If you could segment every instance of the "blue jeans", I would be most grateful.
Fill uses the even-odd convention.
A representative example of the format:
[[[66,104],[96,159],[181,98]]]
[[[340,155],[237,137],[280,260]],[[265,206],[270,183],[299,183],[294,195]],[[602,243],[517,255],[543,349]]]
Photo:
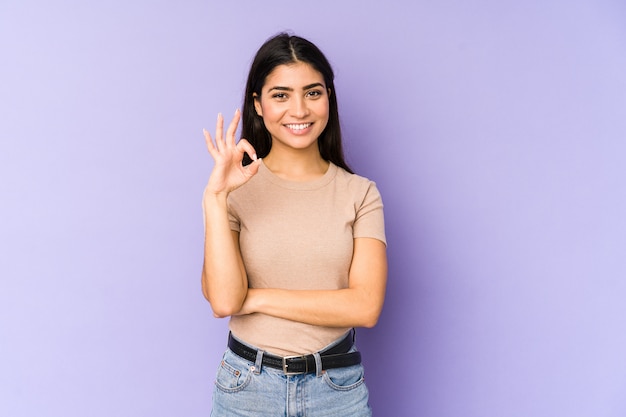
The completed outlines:
[[[368,402],[368,391],[364,381],[364,373],[362,364],[342,368],[330,369],[316,373],[293,375],[285,375],[282,370],[261,365],[263,352],[260,351],[255,362],[248,361],[227,350],[218,369],[213,396],[211,417],[368,417],[372,415]],[[319,355],[315,353],[316,359],[319,363]],[[351,351],[357,351],[354,345]]]

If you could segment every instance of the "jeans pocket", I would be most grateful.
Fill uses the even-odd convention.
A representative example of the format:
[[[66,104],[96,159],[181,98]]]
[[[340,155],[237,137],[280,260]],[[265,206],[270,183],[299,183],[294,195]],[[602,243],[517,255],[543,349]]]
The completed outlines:
[[[360,364],[352,366],[340,368],[329,369],[324,372],[323,377],[324,381],[333,389],[339,391],[347,391],[358,387],[364,383],[364,367]]]
[[[251,379],[252,375],[249,364],[245,361],[235,356],[231,352],[226,352],[218,369],[215,383],[216,387],[225,392],[229,393],[241,391],[248,385]]]

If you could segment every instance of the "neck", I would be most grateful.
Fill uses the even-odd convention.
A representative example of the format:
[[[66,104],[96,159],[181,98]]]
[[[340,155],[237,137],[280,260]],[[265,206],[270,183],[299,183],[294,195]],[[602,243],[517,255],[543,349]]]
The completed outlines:
[[[329,168],[329,162],[323,159],[316,148],[314,152],[304,152],[300,151],[292,152],[275,152],[273,148],[268,155],[263,160],[266,167],[274,174],[284,179],[294,181],[309,181],[323,176]]]

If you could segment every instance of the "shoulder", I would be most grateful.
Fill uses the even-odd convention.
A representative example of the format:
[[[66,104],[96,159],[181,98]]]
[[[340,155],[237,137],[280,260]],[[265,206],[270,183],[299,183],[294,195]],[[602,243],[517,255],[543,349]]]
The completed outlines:
[[[373,183],[373,181],[365,177],[355,173],[351,173],[340,167],[335,166],[337,171],[336,177],[338,181],[340,181],[351,184],[357,186],[357,185],[368,184]]]
[[[337,175],[337,182],[345,185],[344,194],[350,196],[354,216],[352,224],[354,238],[372,238],[382,241],[386,246],[386,241],[384,221],[384,211],[382,198],[375,182],[363,176],[356,174],[352,174],[340,168],[339,167]]]
[[[371,193],[380,196],[380,193],[376,184],[374,181],[366,177],[356,174],[351,173],[337,166],[337,171],[336,180],[337,184],[358,195],[364,196]]]
[[[254,207],[255,204],[265,199],[267,194],[265,191],[267,187],[265,178],[257,173],[245,183],[236,189],[230,192],[227,199],[228,206],[230,211],[239,211],[248,209]]]

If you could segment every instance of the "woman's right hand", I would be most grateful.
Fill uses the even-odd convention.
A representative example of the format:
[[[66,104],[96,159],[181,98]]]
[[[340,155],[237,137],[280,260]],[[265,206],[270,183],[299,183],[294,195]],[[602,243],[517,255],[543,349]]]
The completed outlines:
[[[235,143],[235,133],[242,114],[237,110],[226,132],[226,137],[223,136],[223,127],[224,123],[223,116],[218,114],[215,138],[215,144],[209,132],[204,129],[204,134],[208,150],[214,160],[214,166],[204,193],[227,194],[234,190],[242,185],[258,172],[260,162],[253,147],[246,139],[242,139]],[[244,167],[242,163],[245,152],[253,159],[252,163]]]

